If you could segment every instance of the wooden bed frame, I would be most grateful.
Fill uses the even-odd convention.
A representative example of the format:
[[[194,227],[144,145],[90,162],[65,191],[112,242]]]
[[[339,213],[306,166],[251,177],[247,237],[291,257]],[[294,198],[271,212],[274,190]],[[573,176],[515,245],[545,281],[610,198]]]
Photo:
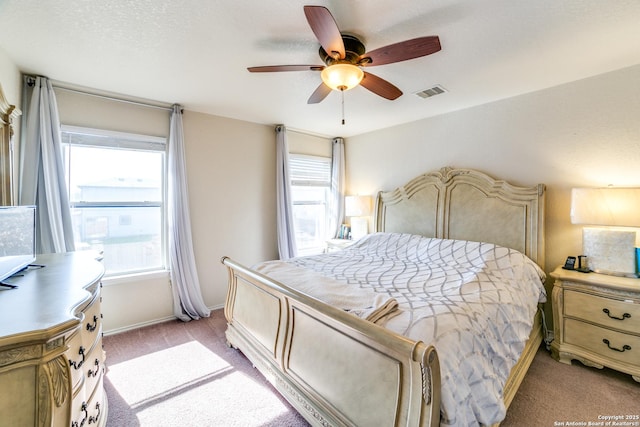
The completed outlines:
[[[440,422],[440,371],[438,355],[432,346],[409,339],[319,301],[225,257],[221,261],[228,267],[229,283],[225,311],[228,327],[226,334],[229,345],[241,350],[287,400],[314,426],[438,426]],[[403,232],[435,237],[491,242],[519,250],[544,267],[544,185],[517,187],[473,170],[447,168],[418,177],[394,191],[379,193],[376,202],[375,231]],[[517,364],[512,370],[504,391],[505,405],[510,404],[542,340],[541,322],[538,315],[528,343]]]

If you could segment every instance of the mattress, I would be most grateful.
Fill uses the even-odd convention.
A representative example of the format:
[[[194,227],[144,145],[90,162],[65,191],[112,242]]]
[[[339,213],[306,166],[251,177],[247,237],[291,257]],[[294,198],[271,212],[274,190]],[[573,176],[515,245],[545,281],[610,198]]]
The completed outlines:
[[[488,243],[430,238],[411,234],[389,233],[375,233],[365,237],[344,250],[320,255],[293,258],[286,261],[271,261],[257,265],[256,269],[292,288],[301,287],[300,291],[357,315],[363,312],[370,312],[374,303],[391,309],[374,319],[376,323],[411,339],[434,345],[440,357],[442,384],[441,425],[463,426],[488,425],[502,421],[506,412],[503,399],[503,390],[511,369],[517,361],[530,334],[538,303],[546,301],[544,284],[545,274],[533,261],[518,251]],[[358,292],[362,295],[362,307],[353,307]],[[350,298],[332,294],[346,291]],[[341,301],[347,300],[350,306],[341,306]]]

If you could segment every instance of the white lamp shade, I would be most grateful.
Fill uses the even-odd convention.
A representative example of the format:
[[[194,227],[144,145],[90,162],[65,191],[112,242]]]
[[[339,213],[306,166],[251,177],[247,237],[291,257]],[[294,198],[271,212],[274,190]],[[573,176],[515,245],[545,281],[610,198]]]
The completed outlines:
[[[627,227],[640,227],[640,188],[606,187],[608,188],[576,188],[572,189],[571,209],[571,222],[574,224],[582,224]]]
[[[352,217],[366,216],[370,216],[372,212],[372,196],[345,196],[345,215]]]

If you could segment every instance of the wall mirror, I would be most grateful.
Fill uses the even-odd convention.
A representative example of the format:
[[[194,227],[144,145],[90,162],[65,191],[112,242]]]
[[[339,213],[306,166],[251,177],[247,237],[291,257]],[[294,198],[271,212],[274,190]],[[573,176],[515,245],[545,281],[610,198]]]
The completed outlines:
[[[0,206],[14,205],[13,172],[13,164],[14,162],[13,153],[14,120],[22,113],[13,105],[9,104],[0,85]]]

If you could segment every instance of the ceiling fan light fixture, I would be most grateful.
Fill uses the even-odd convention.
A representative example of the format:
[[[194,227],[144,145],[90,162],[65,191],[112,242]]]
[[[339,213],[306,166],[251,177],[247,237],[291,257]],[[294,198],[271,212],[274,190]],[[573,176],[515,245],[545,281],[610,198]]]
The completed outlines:
[[[358,67],[354,65],[345,63],[341,63],[337,64],[331,65],[323,69],[321,73],[321,78],[324,83],[332,89],[335,90],[345,91],[353,88],[360,84],[364,76],[364,72]]]

